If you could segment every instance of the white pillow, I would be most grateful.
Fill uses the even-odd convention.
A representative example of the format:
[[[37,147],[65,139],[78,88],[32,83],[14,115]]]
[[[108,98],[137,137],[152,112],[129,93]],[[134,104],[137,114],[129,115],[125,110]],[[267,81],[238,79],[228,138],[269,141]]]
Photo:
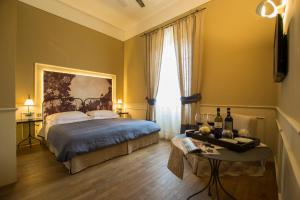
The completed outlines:
[[[62,121],[71,121],[83,119],[84,120],[88,118],[89,117],[85,114],[81,112],[77,111],[70,111],[68,112],[62,112],[53,114],[46,117],[46,120],[47,122],[52,121],[52,122],[57,121],[55,122]]]
[[[90,111],[86,113],[86,114],[95,119],[102,119],[115,118],[119,118],[119,115],[116,113],[110,110],[93,110],[95,111]]]

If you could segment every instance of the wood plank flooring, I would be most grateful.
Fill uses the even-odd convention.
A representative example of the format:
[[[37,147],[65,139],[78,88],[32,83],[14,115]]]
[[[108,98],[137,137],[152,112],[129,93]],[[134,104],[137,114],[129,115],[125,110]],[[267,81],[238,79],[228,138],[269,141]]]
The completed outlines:
[[[197,191],[207,183],[208,178],[199,179],[192,173],[190,167],[185,167],[185,175],[183,181],[177,178],[166,167],[170,150],[170,144],[166,141],[160,141],[160,143],[137,151],[129,155],[120,157],[92,167],[74,175],[69,175],[67,171],[44,146],[35,146],[31,151],[27,150],[18,153],[18,183],[0,188],[0,199],[11,199],[16,200],[20,199],[63,200],[67,199],[82,200],[88,199],[121,200],[129,199],[134,200],[182,200],[186,198]],[[221,178],[224,186],[239,200],[277,200],[276,182],[273,164],[268,164],[266,173],[264,177],[249,177],[245,176],[235,177],[226,176]],[[193,198],[202,200],[215,199],[210,197],[205,192]],[[221,193],[221,199],[229,199],[226,197]]]

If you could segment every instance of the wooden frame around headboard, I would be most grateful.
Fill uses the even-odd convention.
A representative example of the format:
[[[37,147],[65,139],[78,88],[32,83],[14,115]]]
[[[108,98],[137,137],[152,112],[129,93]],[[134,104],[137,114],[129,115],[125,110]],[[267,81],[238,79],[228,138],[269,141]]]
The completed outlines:
[[[43,104],[44,100],[43,91],[44,88],[43,83],[44,85],[43,75],[44,71],[56,72],[61,73],[67,73],[71,74],[87,76],[94,77],[110,79],[112,80],[112,102],[116,102],[116,75],[89,71],[70,68],[68,68],[57,66],[38,63],[35,63],[35,98],[34,96],[36,107],[36,113],[42,113],[43,115]]]

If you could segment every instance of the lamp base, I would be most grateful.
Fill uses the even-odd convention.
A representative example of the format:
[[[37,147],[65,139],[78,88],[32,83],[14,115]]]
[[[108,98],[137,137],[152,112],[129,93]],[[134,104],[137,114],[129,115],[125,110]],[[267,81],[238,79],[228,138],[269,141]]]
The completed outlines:
[[[34,117],[34,113],[32,112],[28,112],[30,113],[21,113],[23,114],[25,119],[33,119]]]
[[[122,112],[122,108],[118,108],[116,109],[117,113],[121,113]]]

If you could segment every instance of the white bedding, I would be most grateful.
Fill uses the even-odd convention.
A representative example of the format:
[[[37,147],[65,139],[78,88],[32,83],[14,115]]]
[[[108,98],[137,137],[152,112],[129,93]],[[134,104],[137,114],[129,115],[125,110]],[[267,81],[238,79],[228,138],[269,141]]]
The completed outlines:
[[[111,111],[92,111],[88,112],[93,114],[89,115],[78,111],[71,111],[69,112],[65,112],[57,113],[47,116],[45,120],[42,128],[39,133],[39,135],[43,137],[47,140],[48,132],[51,127],[55,125],[62,124],[71,123],[89,120],[98,119],[103,119],[118,118],[118,114],[114,113]]]
[[[110,110],[97,110],[93,111],[90,111],[86,113],[89,116],[95,119],[108,119],[119,118],[119,115],[116,113]]]

